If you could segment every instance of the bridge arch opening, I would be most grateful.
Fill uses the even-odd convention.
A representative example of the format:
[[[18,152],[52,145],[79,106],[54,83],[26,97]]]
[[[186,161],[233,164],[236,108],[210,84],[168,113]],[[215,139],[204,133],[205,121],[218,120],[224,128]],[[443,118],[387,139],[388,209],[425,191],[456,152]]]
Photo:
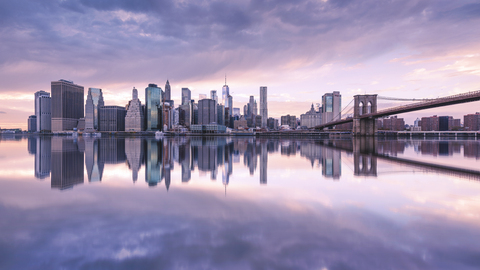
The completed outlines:
[[[366,107],[366,113],[368,114],[372,113],[372,103],[373,102],[369,101]]]
[[[364,113],[364,105],[363,101],[359,103],[359,110],[358,108],[359,112],[359,115],[363,115]]]

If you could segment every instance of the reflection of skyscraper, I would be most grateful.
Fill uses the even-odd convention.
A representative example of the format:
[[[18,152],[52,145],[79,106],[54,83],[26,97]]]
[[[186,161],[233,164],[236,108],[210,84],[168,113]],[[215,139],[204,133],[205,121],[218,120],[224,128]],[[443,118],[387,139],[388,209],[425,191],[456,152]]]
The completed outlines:
[[[132,178],[133,182],[136,182],[138,178],[138,171],[140,170],[142,162],[143,156],[144,158],[142,143],[142,139],[140,138],[126,138],[125,141],[125,152],[127,160],[127,163],[129,167],[132,171]]]
[[[147,140],[146,142],[145,159],[146,166],[145,167],[145,180],[149,186],[155,186],[160,183],[163,177],[161,173],[162,173],[162,151],[161,147],[163,144],[162,140],[158,142],[154,140]]]
[[[323,155],[322,170],[322,175],[326,178],[328,178],[339,179],[341,175],[341,152],[335,149],[327,148],[323,148],[323,152],[322,157]]]
[[[190,145],[189,140],[187,143],[179,145],[179,163],[181,164],[182,172],[182,182],[189,182],[191,178],[190,163],[191,155],[190,150]]]
[[[42,136],[36,138],[36,142],[35,165],[35,177],[38,179],[44,179],[50,175],[51,167],[51,142],[52,138],[48,136],[44,137]]]
[[[85,164],[87,171],[88,182],[94,182],[101,181],[103,173],[104,166],[104,162],[99,162],[99,144],[101,141],[95,138],[86,137],[84,138],[85,144]]]
[[[260,184],[267,184],[267,169],[268,157],[267,146],[267,142],[263,141],[262,143],[261,141],[260,163]]]
[[[84,169],[83,165],[84,157],[84,153],[79,151],[76,140],[71,138],[57,137],[52,137],[51,150],[51,187],[61,189],[61,190],[74,187],[73,186],[84,182]]]
[[[28,137],[28,153],[32,155],[35,155],[36,153],[36,149],[37,139],[34,137]]]

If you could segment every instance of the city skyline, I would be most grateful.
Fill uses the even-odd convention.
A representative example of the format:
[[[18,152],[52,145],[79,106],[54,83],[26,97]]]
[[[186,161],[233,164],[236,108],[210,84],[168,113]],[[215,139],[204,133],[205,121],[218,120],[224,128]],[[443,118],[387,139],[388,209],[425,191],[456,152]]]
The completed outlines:
[[[0,3],[2,19],[0,43],[5,54],[0,57],[0,128],[20,127],[26,129],[26,118],[34,113],[33,93],[42,90],[49,92],[49,83],[62,78],[74,81],[86,88],[97,87],[103,89],[106,105],[125,105],[131,98],[131,88],[143,89],[150,83],[161,85],[168,79],[172,84],[171,95],[176,104],[180,104],[181,88],[190,88],[193,97],[216,90],[219,96],[226,72],[234,107],[241,108],[252,94],[259,101],[258,90],[259,85],[268,85],[269,115],[276,118],[288,114],[299,116],[309,110],[312,103],[320,103],[324,94],[339,90],[343,99],[342,105],[347,105],[355,94],[379,94],[385,96],[415,98],[431,98],[476,90],[480,89],[479,77],[480,73],[480,30],[475,27],[480,19],[479,4],[473,1],[407,1],[388,3],[373,1],[341,1],[325,0],[314,3],[306,1],[272,3],[253,1],[224,3],[208,1],[201,5],[191,1],[158,3],[139,1],[135,3],[107,1],[96,3],[76,1],[38,3],[31,0]],[[457,118],[479,111],[479,102],[399,115],[410,125],[418,117],[436,115],[451,115]],[[139,97],[145,103],[142,90]]]

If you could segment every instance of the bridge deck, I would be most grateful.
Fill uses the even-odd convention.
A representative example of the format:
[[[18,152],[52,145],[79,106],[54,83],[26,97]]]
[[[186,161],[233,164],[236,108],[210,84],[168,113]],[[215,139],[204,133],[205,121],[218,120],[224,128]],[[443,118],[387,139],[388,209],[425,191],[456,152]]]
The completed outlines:
[[[377,112],[362,115],[359,117],[360,119],[367,118],[378,118],[386,116],[393,115],[415,111],[445,106],[464,103],[476,101],[480,100],[480,90],[445,97],[421,102],[414,103],[406,105],[389,108],[377,111]],[[316,126],[315,129],[320,129],[346,123],[353,122],[353,118],[349,118],[347,119],[343,119]]]

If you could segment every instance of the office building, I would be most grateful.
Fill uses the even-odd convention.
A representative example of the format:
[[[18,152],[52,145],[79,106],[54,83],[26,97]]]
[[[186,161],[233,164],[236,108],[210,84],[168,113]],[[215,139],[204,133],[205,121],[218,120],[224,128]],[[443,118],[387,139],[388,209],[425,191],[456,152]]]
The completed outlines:
[[[51,132],[51,122],[52,118],[51,111],[51,98],[49,93],[44,91],[37,91],[35,94],[35,99],[34,101],[35,105],[36,127],[36,132]]]
[[[211,99],[203,99],[198,102],[198,124],[202,125],[206,124],[217,123],[217,111],[216,104],[215,100]]]
[[[138,97],[138,90],[134,88],[133,87],[132,94],[132,100],[128,102],[127,110],[125,118],[125,131],[130,132],[140,132],[144,130],[144,111],[143,111],[141,102]]]
[[[53,132],[57,132],[69,130],[72,130],[77,127],[79,119],[84,117],[84,87],[73,83],[73,81],[62,80],[56,81],[51,81],[51,128]]]
[[[99,127],[98,120],[99,122],[98,111],[100,107],[104,106],[104,102],[103,97],[102,90],[98,88],[89,88],[88,91],[87,98],[85,106],[85,131],[88,132],[97,131]]]
[[[334,93],[326,93],[326,94],[322,96],[322,110],[323,108],[322,117],[322,123],[326,124],[327,123],[336,120],[340,120],[341,118],[341,97],[340,92],[336,91],[332,92]]]
[[[125,131],[125,124],[126,108],[119,106],[104,106],[99,109],[99,131]]]
[[[449,129],[449,125],[448,127],[449,121],[449,117],[447,116],[440,116],[439,119],[439,131],[448,131]]]
[[[145,129],[148,131],[160,130],[162,126],[160,114],[161,114],[161,104],[163,97],[163,93],[162,89],[155,84],[149,84],[147,88],[145,88]]]
[[[267,120],[268,129],[273,130],[277,130],[279,125],[278,123],[278,119],[275,119],[271,117]]]
[[[267,94],[267,88],[266,86],[262,86],[261,88],[260,86],[260,115],[262,118],[261,127],[263,128],[267,128],[268,113]]]
[[[393,117],[383,119],[382,121],[382,125],[381,126],[383,130],[399,131],[403,131],[405,128],[405,123],[403,118],[397,118],[397,116],[391,116]]]
[[[223,105],[221,104],[217,104],[217,118],[216,122],[220,125],[225,125],[225,109]]]
[[[436,116],[438,115],[435,115],[431,117],[422,117],[421,120],[421,130],[424,131],[438,131],[439,129],[439,117]]]

